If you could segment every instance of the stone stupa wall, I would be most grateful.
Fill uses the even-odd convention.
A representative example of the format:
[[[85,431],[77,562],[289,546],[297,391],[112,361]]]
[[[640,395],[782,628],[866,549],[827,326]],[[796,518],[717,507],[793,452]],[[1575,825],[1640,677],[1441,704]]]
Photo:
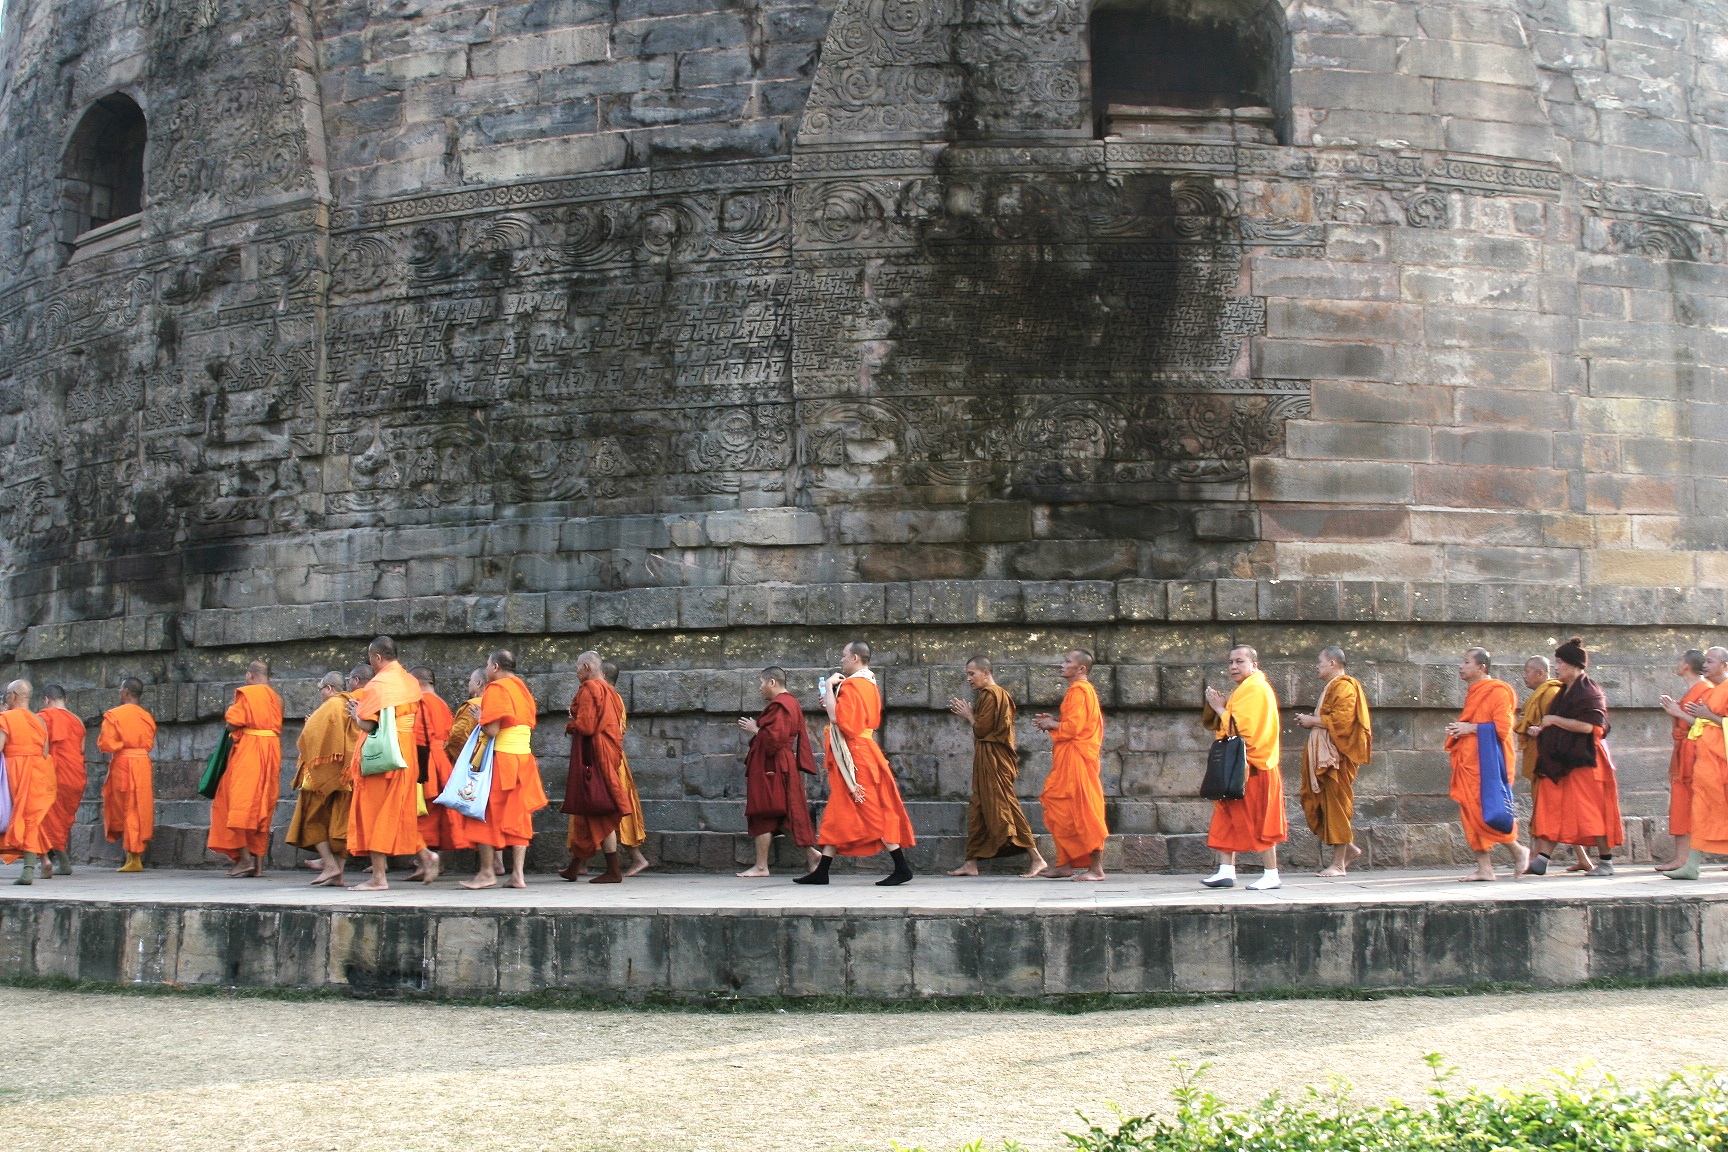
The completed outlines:
[[[370,5],[354,0],[7,0],[0,61],[0,507],[7,662],[94,716],[133,673],[162,721],[159,861],[199,860],[206,811],[193,779],[246,660],[267,654],[294,717],[311,708],[315,679],[387,631],[454,690],[491,646],[511,646],[547,711],[535,745],[557,793],[574,656],[592,645],[624,666],[632,758],[659,856],[676,865],[728,866],[744,842],[737,714],[752,707],[756,668],[784,663],[804,697],[852,636],[872,642],[890,710],[883,735],[933,862],[959,853],[969,772],[966,732],[944,709],[970,653],[990,653],[1028,714],[1059,699],[1055,654],[1074,643],[1094,649],[1108,718],[1105,781],[1123,865],[1189,868],[1204,860],[1198,694],[1233,639],[1257,645],[1286,704],[1312,704],[1314,650],[1342,643],[1378,709],[1377,756],[1359,784],[1371,863],[1423,865],[1458,856],[1440,728],[1459,701],[1458,652],[1479,642],[1513,665],[1576,632],[1600,651],[1633,841],[1643,851],[1664,825],[1668,721],[1653,709],[1678,651],[1713,638],[1726,596],[1722,373],[1728,18],[1701,5],[1201,0],[1139,4],[1184,28],[1225,29],[1258,54],[1266,113],[1115,110],[1101,138],[1084,0],[847,0],[813,5],[656,0]],[[142,213],[93,232],[79,123],[117,92],[148,122]],[[1024,723],[1022,792],[1036,796],[1048,745]],[[96,829],[97,769],[76,845],[103,852]],[[559,854],[558,818],[546,813],[542,863]]]

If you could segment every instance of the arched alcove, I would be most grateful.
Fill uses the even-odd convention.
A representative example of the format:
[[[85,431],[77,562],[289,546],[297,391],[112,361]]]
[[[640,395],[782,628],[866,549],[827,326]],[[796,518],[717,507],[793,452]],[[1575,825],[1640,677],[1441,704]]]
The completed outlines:
[[[144,159],[148,130],[144,115],[134,100],[117,92],[99,100],[86,111],[68,144],[61,168],[61,200],[60,239],[70,245],[92,232],[141,213],[144,194]]]
[[[1289,50],[1282,6],[1275,0],[1098,0],[1090,22],[1093,120],[1099,135],[1146,139],[1231,139],[1244,142],[1285,141],[1288,103]]]

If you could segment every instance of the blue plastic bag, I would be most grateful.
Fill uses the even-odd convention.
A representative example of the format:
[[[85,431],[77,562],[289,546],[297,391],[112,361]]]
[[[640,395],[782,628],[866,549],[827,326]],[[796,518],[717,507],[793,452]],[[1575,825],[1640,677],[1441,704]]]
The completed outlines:
[[[1479,794],[1483,823],[1496,832],[1509,833],[1514,829],[1515,811],[1512,789],[1507,777],[1507,767],[1501,742],[1495,725],[1491,723],[1477,724],[1478,755],[1480,774]]]
[[[478,766],[474,762],[477,748],[483,736],[478,726],[470,734],[458,756],[449,780],[434,802],[478,821],[485,821],[492,779],[494,742],[487,739]]]

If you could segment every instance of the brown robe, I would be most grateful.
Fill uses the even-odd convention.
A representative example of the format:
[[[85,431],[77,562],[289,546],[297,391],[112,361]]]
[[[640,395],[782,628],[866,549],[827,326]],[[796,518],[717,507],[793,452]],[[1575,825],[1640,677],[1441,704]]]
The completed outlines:
[[[1313,761],[1311,743],[1303,746],[1300,798],[1307,824],[1321,843],[1334,846],[1353,843],[1354,781],[1360,767],[1368,762],[1372,747],[1372,729],[1366,697],[1359,680],[1342,673],[1327,685],[1316,713],[1337,752],[1337,765],[1324,769]]]
[[[1034,848],[1034,833],[1016,795],[1018,768],[1014,727],[1015,705],[1010,693],[993,682],[979,691],[973,699],[974,760],[971,797],[968,809],[966,858],[976,860],[1023,854]]]
[[[784,830],[800,848],[816,846],[815,828],[810,813],[803,774],[815,774],[814,756],[802,709],[793,693],[783,691],[767,704],[757,718],[758,730],[751,740],[746,755],[747,798],[746,813],[748,835],[756,836]]]

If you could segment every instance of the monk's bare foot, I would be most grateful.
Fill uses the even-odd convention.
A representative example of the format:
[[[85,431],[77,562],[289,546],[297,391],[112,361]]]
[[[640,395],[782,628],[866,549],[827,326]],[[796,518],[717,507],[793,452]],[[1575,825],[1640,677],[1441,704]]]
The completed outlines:
[[[735,873],[738,878],[760,878],[769,877],[771,874],[768,868],[764,866],[752,866],[751,868]]]
[[[1074,881],[1086,881],[1091,882],[1102,881],[1106,879],[1105,875],[1101,870],[1097,871],[1088,870],[1084,872],[1079,872],[1069,878]]]
[[[651,862],[639,852],[634,854],[634,860],[630,867],[624,870],[623,875],[628,878],[637,875],[653,866]]]
[[[500,886],[496,876],[477,876],[470,880],[460,881],[460,886],[466,889],[476,890],[494,888]]]
[[[1039,878],[1048,867],[1048,862],[1035,853],[1026,871],[1020,873],[1020,878]]]
[[[351,886],[350,891],[378,891],[387,890],[389,886],[386,880],[380,877],[375,876],[363,883]]]
[[[1565,873],[1573,873],[1588,872],[1592,870],[1593,865],[1579,863],[1575,862],[1567,867]]]
[[[1497,880],[1496,875],[1491,871],[1485,873],[1478,871],[1458,878],[1460,882],[1493,882]]]
[[[310,886],[345,886],[342,882],[342,872],[335,870],[322,871],[314,880],[310,882]]]
[[[972,860],[968,860],[958,868],[949,871],[946,875],[957,877],[976,877],[980,875],[976,862]]]
[[[315,858],[302,861],[302,865],[311,870],[318,871],[322,871],[324,867],[321,860]]]
[[[1058,866],[1044,869],[1040,874],[1043,878],[1056,879],[1068,879],[1081,870],[1071,866]]]
[[[1359,858],[1363,855],[1363,850],[1352,843],[1347,846],[1347,861],[1353,861]]]
[[[230,878],[238,878],[250,875],[253,871],[253,865],[249,863],[237,864],[237,865],[226,872],[226,876]]]
[[[441,874],[441,859],[437,853],[426,850],[426,856],[430,858],[423,862],[416,878],[425,884],[432,884]]]
[[[1329,878],[1333,878],[1342,877],[1347,875],[1345,868],[1337,865],[1331,865],[1315,873],[1316,877]]]
[[[1513,879],[1517,879],[1528,873],[1531,857],[1531,850],[1520,843],[1515,842],[1511,845],[1514,855]]]
[[[524,889],[527,887],[524,877],[513,876],[503,883],[505,887],[516,889]]]

